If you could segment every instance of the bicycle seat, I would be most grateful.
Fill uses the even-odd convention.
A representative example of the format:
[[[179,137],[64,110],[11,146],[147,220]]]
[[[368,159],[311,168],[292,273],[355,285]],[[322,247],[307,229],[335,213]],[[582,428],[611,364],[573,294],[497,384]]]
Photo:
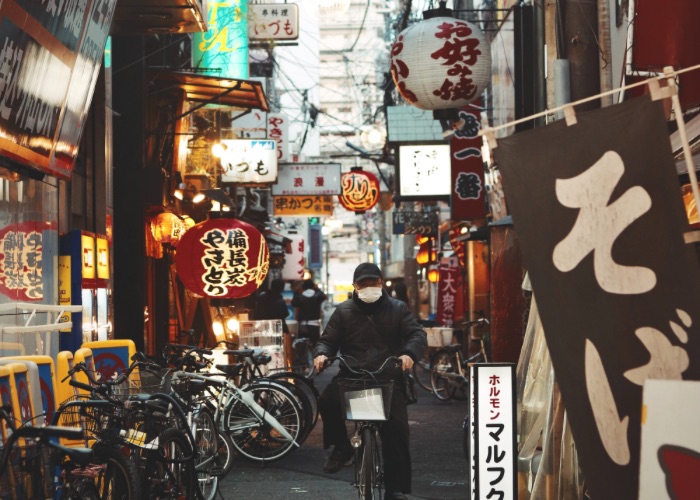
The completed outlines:
[[[271,361],[272,357],[264,352],[259,352],[261,353],[257,353],[253,356],[253,360],[255,364],[259,364],[264,365],[268,364]]]
[[[243,367],[243,363],[238,363],[234,364],[216,364],[215,366],[216,368],[230,377],[235,377],[239,376],[241,371]]]

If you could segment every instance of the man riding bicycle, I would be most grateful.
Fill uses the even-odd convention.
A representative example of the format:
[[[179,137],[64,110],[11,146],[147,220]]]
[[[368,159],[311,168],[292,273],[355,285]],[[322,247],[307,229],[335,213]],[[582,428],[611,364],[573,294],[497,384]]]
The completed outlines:
[[[347,359],[355,361],[354,369],[377,370],[389,356],[397,356],[402,362],[403,371],[410,369],[416,359],[420,359],[427,345],[426,333],[413,316],[404,302],[391,298],[383,287],[382,274],[376,265],[364,262],[356,268],[353,278],[354,295],[336,307],[315,349],[314,363],[317,370],[323,369],[328,358],[335,356],[338,351]],[[409,430],[406,400],[402,389],[402,374],[398,371],[387,375],[395,380],[389,420],[383,424],[380,431],[384,464],[384,479],[387,499],[403,499],[411,490],[411,465],[409,447]],[[345,424],[345,416],[339,396],[337,379],[350,376],[341,367],[340,372],[325,389],[319,401],[319,409],[323,422],[324,448],[335,446],[324,466],[324,472],[334,473],[352,462],[353,453]]]

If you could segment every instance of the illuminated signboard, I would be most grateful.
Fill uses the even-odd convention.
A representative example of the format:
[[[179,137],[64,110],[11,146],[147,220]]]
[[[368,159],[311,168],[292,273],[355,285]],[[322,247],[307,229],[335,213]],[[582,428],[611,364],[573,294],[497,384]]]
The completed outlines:
[[[305,163],[288,163],[279,165],[277,183],[271,186],[272,196],[295,195],[337,195],[341,193],[340,185],[341,169],[340,164],[334,163],[315,164]]]
[[[330,196],[319,196],[310,195],[306,196],[275,196],[273,205],[274,209],[274,215],[282,216],[283,215],[299,215],[322,216],[331,216],[333,213],[333,198]]]
[[[430,144],[399,145],[399,167],[398,172],[399,194],[402,199],[436,199],[449,197],[451,190],[451,158],[450,145],[445,143]]]
[[[70,179],[81,135],[101,65],[108,32],[116,3],[112,0],[86,0],[79,2],[44,2],[19,0],[0,3],[0,46],[2,50],[3,69],[0,73],[0,155],[63,179]]]
[[[208,3],[208,32],[195,32],[192,36],[192,60],[195,67],[203,74],[222,78],[237,79],[247,79],[249,74],[248,59],[248,23],[247,19],[248,5],[248,0],[233,0],[229,2],[217,2],[213,1]]]
[[[221,143],[224,147],[224,151],[220,159],[222,168],[222,182],[247,183],[272,183],[277,179],[278,169],[276,146],[276,141],[272,140],[222,140]]]
[[[100,279],[110,279],[109,264],[109,247],[107,239],[103,237],[96,237],[97,249],[97,277]]]
[[[91,235],[84,234],[81,236],[82,274],[83,279],[96,279],[95,249],[95,238]]]

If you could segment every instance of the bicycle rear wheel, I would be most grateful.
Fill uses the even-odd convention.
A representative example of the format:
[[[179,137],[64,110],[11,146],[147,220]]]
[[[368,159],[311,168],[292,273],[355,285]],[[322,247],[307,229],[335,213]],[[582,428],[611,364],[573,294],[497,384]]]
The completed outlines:
[[[224,428],[229,434],[237,451],[243,456],[251,460],[260,462],[277,460],[291,452],[295,447],[294,441],[298,438],[303,424],[298,405],[293,395],[284,389],[269,382],[264,384],[253,383],[243,389],[254,397],[256,403],[268,414],[276,419],[279,423],[291,436],[293,440],[289,440],[277,430],[251,410],[240,398],[233,399],[224,410]]]
[[[435,355],[431,363],[431,374],[430,372],[431,385],[434,395],[439,399],[445,401],[452,398],[457,389],[449,376],[457,376],[457,370],[454,359],[455,355],[445,350],[440,350]]]
[[[380,452],[374,429],[366,426],[361,433],[362,444],[358,452],[358,457],[356,469],[356,481],[360,500],[382,500],[381,483],[381,473],[382,473]]]

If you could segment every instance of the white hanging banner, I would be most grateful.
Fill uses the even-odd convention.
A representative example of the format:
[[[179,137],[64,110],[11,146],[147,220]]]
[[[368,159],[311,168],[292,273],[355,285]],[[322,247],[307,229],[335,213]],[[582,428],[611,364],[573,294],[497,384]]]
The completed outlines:
[[[276,141],[277,147],[277,158],[278,162],[284,162],[288,161],[289,127],[289,119],[287,115],[283,113],[268,113],[267,118],[267,138]]]

